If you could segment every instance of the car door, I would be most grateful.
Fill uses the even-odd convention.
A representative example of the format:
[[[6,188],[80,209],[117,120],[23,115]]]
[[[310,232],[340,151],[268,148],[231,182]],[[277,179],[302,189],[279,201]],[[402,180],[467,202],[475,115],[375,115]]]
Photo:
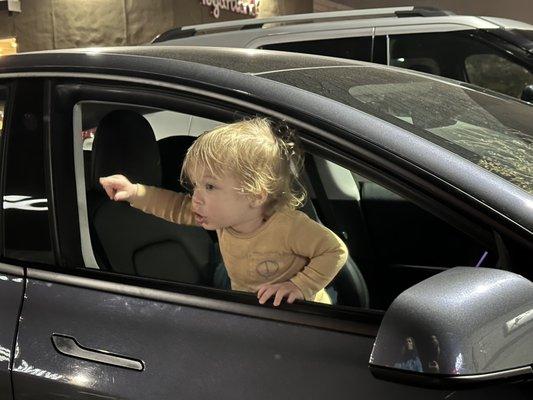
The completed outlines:
[[[41,170],[30,170],[45,181],[45,198],[50,199],[48,213],[52,259],[35,258],[28,264],[24,302],[18,330],[12,377],[15,399],[104,398],[144,399],[189,398],[193,399],[230,398],[346,398],[377,399],[394,397],[411,399],[488,398],[506,393],[521,395],[517,389],[504,387],[489,392],[483,389],[459,393],[403,386],[376,380],[369,372],[367,364],[382,312],[305,303],[284,306],[279,309],[259,305],[254,295],[107,271],[88,261],[87,220],[79,181],[84,179],[81,142],[82,126],[77,106],[80,101],[114,102],[152,107],[190,107],[195,101],[175,93],[118,81],[99,83],[78,81],[71,76],[67,81],[47,81],[42,94],[34,102],[44,104],[41,155],[47,161]],[[217,108],[207,97],[197,104],[208,104],[212,116]],[[19,252],[29,257],[31,249],[21,248]],[[24,88],[29,91],[36,87],[33,82]]]

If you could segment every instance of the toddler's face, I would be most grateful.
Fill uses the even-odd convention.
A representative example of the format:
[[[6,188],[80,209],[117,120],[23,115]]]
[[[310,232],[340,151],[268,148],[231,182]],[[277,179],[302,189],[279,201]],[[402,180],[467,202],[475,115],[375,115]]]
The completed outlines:
[[[205,170],[200,172],[199,176],[194,178],[192,201],[192,210],[195,216],[196,223],[200,225],[205,229],[212,230],[231,227],[240,232],[242,227],[246,227],[249,222],[262,216],[262,209],[253,206],[251,198],[240,191],[238,181],[230,175],[225,175],[220,178],[215,178]]]

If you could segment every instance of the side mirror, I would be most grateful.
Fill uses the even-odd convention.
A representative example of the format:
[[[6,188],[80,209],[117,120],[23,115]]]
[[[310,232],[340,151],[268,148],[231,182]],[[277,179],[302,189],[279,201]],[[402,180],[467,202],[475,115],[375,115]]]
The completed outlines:
[[[370,357],[369,366],[373,375],[379,379],[418,386],[455,389],[494,382],[533,379],[533,283],[517,274],[497,269],[457,267],[433,276],[408,289],[398,296],[387,311],[381,325]]]
[[[528,85],[524,87],[524,88],[521,95],[521,100],[523,100],[527,102],[533,103],[533,85]]]

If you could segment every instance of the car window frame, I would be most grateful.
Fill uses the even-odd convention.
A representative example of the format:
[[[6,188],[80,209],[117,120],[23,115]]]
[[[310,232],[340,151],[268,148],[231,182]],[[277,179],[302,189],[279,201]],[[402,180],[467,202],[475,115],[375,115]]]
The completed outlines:
[[[104,271],[92,271],[75,269],[71,267],[67,272],[64,268],[60,271],[72,275],[96,277],[104,282],[109,280],[122,283],[131,282],[147,287],[165,287],[165,290],[196,295],[201,294],[200,302],[207,297],[213,299],[228,300],[233,308],[237,309],[244,304],[256,306],[255,296],[242,293],[222,293],[218,289],[193,287],[184,284],[161,282],[146,278],[118,276]],[[184,98],[191,100],[191,93],[196,93],[192,97],[198,102],[197,96],[210,104],[220,102],[221,96],[213,93],[212,98],[206,97],[206,93],[199,94],[194,88],[187,88],[177,85],[168,85],[176,90],[170,92],[167,88],[161,89],[161,83],[151,81],[151,85],[147,85],[145,80],[128,80],[118,77],[106,77],[97,83],[104,83],[116,99],[131,99],[131,93],[141,82],[149,88],[156,90],[165,90],[167,94],[182,105]],[[367,170],[363,175],[373,175],[379,177],[377,182],[385,183],[386,188],[395,181],[393,177],[384,178],[384,172],[360,161],[355,162],[351,156],[340,154],[335,148],[312,135],[307,136],[301,141],[307,146],[318,152],[323,152],[325,157],[350,169],[358,171]],[[348,308],[340,306],[333,307],[310,303],[286,305],[284,307],[303,318],[307,315],[312,314],[328,318],[341,319],[365,316],[373,318],[382,315],[382,311]],[[271,109],[232,99],[224,98],[222,104],[230,105],[234,110],[238,105],[250,113],[262,113],[276,118],[285,117],[292,121],[298,120]],[[82,99],[77,92],[68,99],[63,98],[57,102],[71,105]],[[88,77],[82,74],[75,82],[75,86],[79,88],[79,83]],[[311,128],[311,125],[300,121],[303,129]],[[92,80],[85,81],[90,85],[97,85],[92,75]],[[254,312],[261,317],[263,309],[257,308]],[[395,186],[399,187],[404,185],[396,181]],[[182,107],[174,111],[184,112]],[[73,129],[69,129],[69,134],[73,136]],[[142,105],[154,107],[153,103]],[[407,192],[412,196],[416,191]],[[92,100],[101,100],[100,96]],[[140,90],[147,90],[143,85]],[[179,92],[184,91],[181,98]],[[131,83],[136,81],[137,85]],[[114,85],[112,81],[116,81]]]
[[[43,267],[37,275],[49,271],[52,278],[61,281],[95,279],[101,282],[102,290],[106,290],[110,283],[132,287],[160,290],[174,294],[192,296],[198,306],[212,308],[216,304],[229,312],[252,314],[263,319],[266,315],[271,319],[278,314],[271,314],[272,306],[259,306],[255,294],[223,290],[210,287],[160,280],[151,278],[119,274],[108,271],[85,268],[83,264],[73,265],[71,260],[62,253],[63,265],[56,268]],[[168,111],[186,112],[184,105],[187,101],[198,102],[197,98],[192,99],[185,92],[181,95],[170,92],[161,93],[157,87],[141,88],[119,82],[115,85],[105,85],[110,97],[103,96],[98,90],[99,84],[108,84],[108,81],[96,82],[84,82],[90,96],[85,98],[80,90],[84,87],[79,81],[69,80],[64,82],[57,82],[64,97],[55,100],[64,109],[82,100],[107,101],[113,99],[120,102],[135,100],[134,104],[151,107],[160,107],[166,102]],[[337,330],[354,329],[353,324],[357,321],[356,333],[374,336],[384,311],[340,306],[332,306],[310,302],[298,302],[298,304],[283,304],[280,308],[279,320],[284,321],[294,321],[324,328]],[[154,89],[153,96],[158,98],[163,103],[146,102],[147,95],[144,99],[132,95],[147,89]],[[54,130],[56,135],[69,135],[74,138],[73,121],[72,126],[67,129]],[[57,201],[62,197],[61,191],[55,188]],[[67,85],[71,87],[72,93],[66,94]],[[233,118],[236,111],[233,105],[231,113]],[[213,108],[214,103],[203,100]],[[81,254],[81,239],[78,250]],[[175,106],[170,106],[170,98]],[[75,224],[71,224],[71,229],[75,228]],[[209,116],[214,120],[212,112]],[[64,176],[60,180],[66,180]]]
[[[11,95],[14,84],[11,82],[5,82],[0,79],[0,96],[4,95],[5,99],[4,104],[2,127],[0,130],[0,186],[0,197],[3,203],[5,188],[6,155],[5,134],[7,127],[11,124],[12,116],[13,99]],[[0,253],[3,258],[5,255],[5,247],[4,238],[5,234],[4,221],[4,206],[0,207],[0,225],[1,229],[0,234]]]

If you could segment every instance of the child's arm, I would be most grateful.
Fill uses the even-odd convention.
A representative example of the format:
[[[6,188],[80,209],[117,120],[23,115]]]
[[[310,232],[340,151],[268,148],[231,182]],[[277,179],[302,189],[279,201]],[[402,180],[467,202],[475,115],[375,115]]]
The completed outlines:
[[[131,183],[127,178],[122,175],[114,175],[100,178],[100,182],[104,188],[110,199],[117,201],[128,201],[130,205],[145,212],[178,224],[196,225],[194,215],[191,209],[191,198],[183,193],[178,193],[164,189],[136,184]]]
[[[294,253],[309,259],[308,264],[289,281],[273,284],[265,284],[260,287],[257,296],[261,305],[274,295],[274,306],[279,305],[283,298],[287,298],[287,302],[291,303],[296,299],[313,300],[316,293],[327,286],[346,262],[348,255],[348,251],[341,239],[330,230],[314,221],[304,214],[299,214],[293,222],[287,238],[288,246]]]
[[[296,220],[289,236],[289,245],[295,254],[309,258],[309,261],[302,271],[298,272],[290,281],[300,289],[306,300],[312,300],[317,292],[324,288],[330,283],[347,261],[348,255],[348,249],[342,240],[329,229],[302,214],[297,222]]]

